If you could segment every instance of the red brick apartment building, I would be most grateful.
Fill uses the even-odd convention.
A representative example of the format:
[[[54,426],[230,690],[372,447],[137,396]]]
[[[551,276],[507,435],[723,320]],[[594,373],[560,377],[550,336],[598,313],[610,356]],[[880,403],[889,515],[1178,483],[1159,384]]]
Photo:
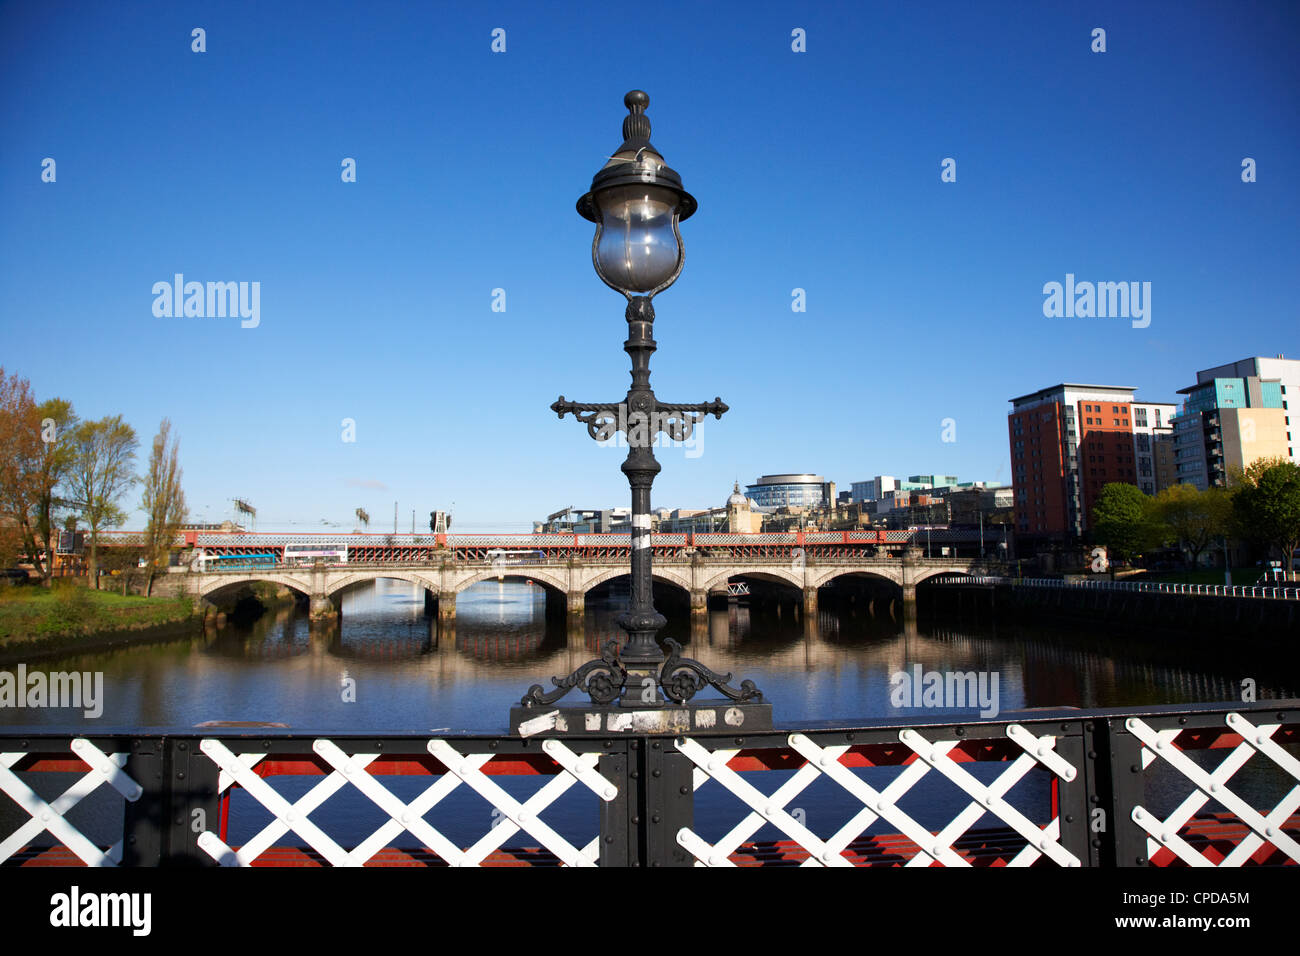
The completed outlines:
[[[1134,402],[1134,388],[1065,383],[1011,399],[1013,408],[1008,418],[1016,528],[1021,539],[1078,539],[1088,530],[1091,508],[1106,483],[1130,482],[1151,495],[1160,490],[1156,465],[1158,444],[1172,439],[1168,423],[1177,408],[1172,404]]]

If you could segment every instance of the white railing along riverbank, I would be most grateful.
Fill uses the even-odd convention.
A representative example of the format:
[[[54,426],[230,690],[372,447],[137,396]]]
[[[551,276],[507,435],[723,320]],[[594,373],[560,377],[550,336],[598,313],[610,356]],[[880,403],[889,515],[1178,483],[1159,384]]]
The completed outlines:
[[[933,583],[992,585],[996,586],[1005,585],[1024,587],[1107,590],[1114,591],[1160,593],[1183,595],[1300,600],[1300,586],[1262,586],[1258,585],[1240,586],[1142,582],[1074,580],[1045,578],[1018,578],[1014,577],[953,575]]]

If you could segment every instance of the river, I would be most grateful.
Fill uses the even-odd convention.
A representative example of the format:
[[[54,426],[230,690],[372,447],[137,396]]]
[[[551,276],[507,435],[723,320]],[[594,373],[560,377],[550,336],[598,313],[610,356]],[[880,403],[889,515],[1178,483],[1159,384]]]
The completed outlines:
[[[381,580],[344,593],[340,627],[326,639],[313,634],[301,609],[281,608],[246,626],[232,625],[194,637],[32,662],[31,669],[104,673],[104,714],[93,723],[71,708],[0,709],[0,725],[86,726],[90,728],[185,728],[207,721],[274,722],[306,730],[506,730],[508,710],[535,681],[545,684],[598,654],[600,643],[618,633],[614,618],[627,602],[616,586],[589,595],[584,634],[567,634],[564,620],[547,619],[543,590],[522,581],[484,582],[459,595],[454,630],[425,615],[423,593],[403,581]],[[779,613],[734,606],[710,611],[706,635],[675,619],[663,633],[686,643],[686,653],[718,671],[755,682],[773,706],[776,723],[882,717],[923,711],[899,708],[900,674],[961,671],[982,674],[1001,711],[1056,706],[1097,707],[1241,699],[1241,681],[1254,679],[1259,698],[1299,697],[1295,672],[1237,642],[1212,654],[1181,651],[1175,639],[1153,637],[1139,628],[1093,634],[1087,626],[1045,622],[1037,626],[967,625],[896,624],[891,617],[823,606],[810,635],[789,604]],[[929,709],[973,716],[979,707]],[[576,691],[565,702],[580,702]]]

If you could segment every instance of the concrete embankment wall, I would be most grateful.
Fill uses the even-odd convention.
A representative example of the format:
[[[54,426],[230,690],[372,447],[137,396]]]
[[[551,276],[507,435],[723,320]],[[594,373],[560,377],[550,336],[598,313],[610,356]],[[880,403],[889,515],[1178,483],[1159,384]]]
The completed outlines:
[[[1002,585],[994,587],[945,586],[929,589],[921,603],[922,613],[950,620],[955,616],[971,620],[1032,623],[1054,618],[1143,626],[1151,629],[1212,637],[1239,636],[1294,645],[1300,637],[1300,601],[1116,590],[1097,588],[1051,588]]]

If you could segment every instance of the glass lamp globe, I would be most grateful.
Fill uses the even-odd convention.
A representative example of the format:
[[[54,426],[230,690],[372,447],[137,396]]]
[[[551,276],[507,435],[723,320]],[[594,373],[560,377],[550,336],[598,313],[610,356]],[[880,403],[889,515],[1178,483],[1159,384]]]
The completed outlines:
[[[578,214],[598,225],[593,245],[593,265],[604,283],[627,296],[653,294],[672,284],[680,273],[684,257],[678,224],[693,214],[698,204],[682,187],[680,176],[666,165],[661,154],[649,143],[650,123],[644,112],[650,98],[642,91],[633,90],[623,100],[630,113],[623,121],[624,143],[593,178],[591,188],[577,203]]]
[[[622,291],[643,294],[655,291],[670,281],[678,270],[681,257],[681,244],[678,229],[678,193],[671,188],[648,184],[632,184],[604,189],[593,197],[599,216],[598,232],[595,245],[595,264],[599,274],[608,284]]]

